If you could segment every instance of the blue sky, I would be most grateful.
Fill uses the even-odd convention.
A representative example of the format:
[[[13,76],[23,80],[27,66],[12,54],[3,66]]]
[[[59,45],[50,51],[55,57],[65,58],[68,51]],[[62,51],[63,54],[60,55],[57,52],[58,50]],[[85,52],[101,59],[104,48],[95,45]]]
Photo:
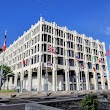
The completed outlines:
[[[92,37],[95,39],[99,39],[100,41],[104,41],[106,44],[106,48],[108,51],[108,46],[110,43],[110,0],[0,0],[0,45],[3,45],[4,32],[6,28],[7,30],[7,47],[10,44],[20,36],[24,33],[23,32],[30,28],[31,25],[35,23],[39,20],[40,14],[42,14],[43,18],[49,21],[55,21],[58,25],[63,26],[67,26],[69,29],[74,30],[75,30],[80,33],[85,34],[90,37]]]

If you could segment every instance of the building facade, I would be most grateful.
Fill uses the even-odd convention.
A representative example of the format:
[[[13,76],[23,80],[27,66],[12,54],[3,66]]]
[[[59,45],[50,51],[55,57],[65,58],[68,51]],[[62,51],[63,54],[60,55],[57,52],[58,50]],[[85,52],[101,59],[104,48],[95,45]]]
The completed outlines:
[[[16,87],[20,86],[21,82],[23,83],[23,89],[29,91],[43,91],[45,90],[46,80],[45,76],[46,72],[46,67],[47,67],[48,75],[48,90],[51,91],[60,91],[89,90],[110,89],[109,72],[108,74],[107,60],[104,54],[106,53],[105,47],[105,43],[103,42],[99,42],[99,40],[95,40],[91,37],[87,37],[83,34],[79,34],[75,31],[68,30],[68,28],[66,27],[62,27],[58,26],[55,22],[49,22],[45,21],[41,16],[40,20],[28,30],[8,47],[5,52],[0,54],[1,57],[4,56],[4,61],[1,60],[1,63],[3,63],[9,66],[10,66],[13,71],[14,75],[13,77],[8,76],[4,84],[3,88],[8,89],[12,89]],[[48,48],[49,44],[52,48],[54,48],[56,52],[48,52]],[[76,52],[78,56],[79,57],[80,63],[76,60]],[[25,60],[26,64],[27,65],[23,66],[22,61]],[[47,66],[47,63],[47,61],[48,61],[52,64]],[[100,57],[102,61],[100,64],[99,61]],[[94,59],[95,57],[95,61],[93,61]],[[81,68],[82,66],[83,64],[83,68]]]

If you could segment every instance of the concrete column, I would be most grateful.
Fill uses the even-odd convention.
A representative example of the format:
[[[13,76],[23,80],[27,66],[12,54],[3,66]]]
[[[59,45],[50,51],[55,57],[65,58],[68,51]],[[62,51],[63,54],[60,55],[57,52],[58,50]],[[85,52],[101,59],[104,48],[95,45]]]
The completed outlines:
[[[9,89],[8,88],[8,76],[6,76],[5,86],[5,90]]]
[[[30,67],[30,70],[28,72],[28,91],[31,91],[32,87],[32,69]]]
[[[54,66],[56,64],[53,64],[52,77],[52,91],[56,91],[56,73],[57,75],[56,70]]]
[[[101,74],[101,82],[102,90],[105,90],[105,85],[104,80],[104,76],[105,75]]]
[[[9,80],[9,89],[11,90],[13,88],[12,85],[12,77],[10,77]]]
[[[37,69],[37,78],[38,82],[37,87],[38,85],[37,89],[38,93],[41,89],[41,63],[39,63],[39,65]]]
[[[18,73],[15,73],[14,76],[14,87],[17,87],[17,85]]]
[[[20,73],[20,87],[22,93],[23,87],[24,75],[24,71],[22,69],[22,73]]]
[[[69,83],[69,79],[68,76],[69,72],[66,68],[65,73],[65,88],[67,92],[69,89],[69,84],[68,81]]]
[[[43,81],[42,68],[42,61],[41,63],[40,72],[41,70],[40,74],[41,82],[40,86],[40,90],[43,91],[44,89],[43,85]]]
[[[76,73],[76,77],[77,89],[79,92],[80,88],[79,81],[79,75],[77,71]]]
[[[76,74],[76,82],[78,92],[80,89],[80,83],[79,81],[80,79],[79,80],[80,76],[79,78],[80,74],[79,72],[80,72],[78,64],[78,62],[76,62],[75,72]]]
[[[67,27],[64,28],[65,34],[65,63],[66,61],[65,68],[65,88],[67,92],[69,89],[69,62],[68,59],[69,61],[68,56],[68,44],[67,33],[66,33],[68,29],[67,28]]]
[[[56,82],[55,84],[56,88],[55,86],[57,92],[58,86],[58,80],[57,75],[57,71],[54,73],[56,73],[55,75],[56,81],[55,79]]]
[[[89,76],[88,72],[85,73],[86,81],[86,90],[89,90]]]
[[[70,72],[69,70],[67,76],[68,74],[68,91],[70,91],[70,77],[69,76]]]
[[[100,73],[101,77],[101,82],[102,90],[106,89],[105,88],[104,75],[103,69],[101,65],[100,64],[101,75]]]
[[[97,73],[93,73],[94,81],[94,89],[97,90],[98,90],[98,86],[97,79]]]
[[[74,77],[73,75],[72,82],[73,86],[73,90],[75,90],[74,83]]]
[[[42,87],[41,86],[42,82],[41,84],[42,79],[41,81],[42,75],[42,27],[43,19],[44,18],[40,17],[40,37],[39,50],[39,61],[37,70],[37,74],[38,84],[38,88],[37,86],[38,89],[36,90],[41,91]]]

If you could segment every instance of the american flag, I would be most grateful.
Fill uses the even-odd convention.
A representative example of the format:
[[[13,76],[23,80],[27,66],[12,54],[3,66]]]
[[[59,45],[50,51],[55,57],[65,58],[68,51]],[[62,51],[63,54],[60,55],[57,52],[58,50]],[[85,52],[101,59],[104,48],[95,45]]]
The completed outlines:
[[[84,69],[84,65],[81,65],[81,69]]]
[[[48,52],[55,53],[56,53],[56,49],[54,48],[50,45],[48,45]]]
[[[96,68],[94,66],[93,68],[94,72],[96,72]]]
[[[5,32],[4,42],[3,51],[7,50],[6,49],[6,30]]]
[[[24,67],[26,64],[26,62],[23,58],[23,60],[22,62]]]
[[[104,62],[103,61],[100,57],[99,62],[100,63]]]
[[[76,52],[75,57],[75,59],[79,62],[80,61],[79,56]]]
[[[52,62],[51,64],[49,60],[47,63],[47,66],[52,66]]]
[[[110,50],[108,50],[105,55],[106,56],[108,56],[110,54]]]

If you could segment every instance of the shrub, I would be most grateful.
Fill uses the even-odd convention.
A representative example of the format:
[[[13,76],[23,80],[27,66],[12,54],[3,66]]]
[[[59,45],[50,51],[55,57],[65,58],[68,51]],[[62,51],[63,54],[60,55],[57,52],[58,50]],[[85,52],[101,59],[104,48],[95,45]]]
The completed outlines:
[[[12,92],[16,92],[16,90],[0,90],[0,93],[5,93]]]
[[[85,110],[97,110],[98,108],[98,104],[99,104],[97,95],[95,94],[91,94],[87,95],[84,99],[82,99],[80,103],[80,107],[81,107]]]
[[[103,91],[102,96],[107,99],[108,97],[106,92],[104,92]]]

